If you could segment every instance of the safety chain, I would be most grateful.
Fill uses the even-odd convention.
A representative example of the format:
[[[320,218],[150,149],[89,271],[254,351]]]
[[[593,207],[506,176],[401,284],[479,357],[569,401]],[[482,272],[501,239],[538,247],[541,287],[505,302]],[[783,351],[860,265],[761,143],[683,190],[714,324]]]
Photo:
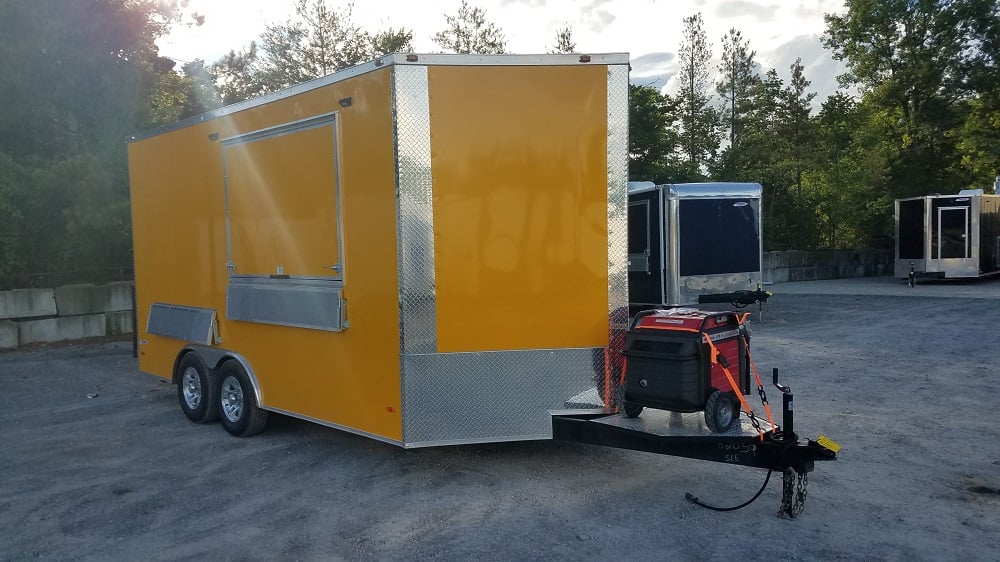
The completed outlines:
[[[762,429],[759,421],[755,415],[752,411],[747,411],[746,413],[752,425],[757,432],[763,440],[763,435],[764,431]]]
[[[756,372],[756,368],[753,364],[752,358],[749,354],[749,348],[750,344],[746,326],[742,324],[740,326],[741,336],[748,351],[748,357],[751,363],[750,368],[754,370],[754,374],[757,384],[757,390],[763,408],[769,413],[769,404],[767,396],[758,373]],[[751,410],[747,415],[756,431],[760,434],[764,433],[761,428],[760,422]],[[776,428],[772,427],[772,431]]]
[[[807,495],[808,478],[807,473],[797,473],[792,467],[786,467],[783,472],[782,495],[780,508],[777,514],[780,517],[796,518],[803,510]]]

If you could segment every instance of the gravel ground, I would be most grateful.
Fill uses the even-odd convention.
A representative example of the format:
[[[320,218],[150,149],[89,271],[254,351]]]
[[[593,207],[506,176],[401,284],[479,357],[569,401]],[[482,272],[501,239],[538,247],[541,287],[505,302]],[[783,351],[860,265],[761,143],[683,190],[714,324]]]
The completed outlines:
[[[716,514],[684,501],[686,490],[715,504],[737,504],[750,497],[764,480],[763,470],[553,441],[407,450],[301,421],[274,415],[267,433],[248,439],[231,438],[217,425],[192,425],[178,409],[173,386],[137,371],[129,343],[92,343],[45,347],[0,354],[0,560],[167,560],[468,559],[805,560],[1000,560],[1000,431],[997,392],[1000,387],[1000,283],[920,285],[917,291],[901,291],[898,281],[883,280],[883,290],[850,290],[851,282],[834,283],[835,289],[804,283],[779,285],[763,320],[752,323],[755,358],[764,374],[775,366],[795,392],[796,428],[804,438],[824,433],[844,445],[837,462],[818,463],[810,477],[806,510],[796,521],[776,518],[781,480],[775,477],[760,500],[739,511]]]

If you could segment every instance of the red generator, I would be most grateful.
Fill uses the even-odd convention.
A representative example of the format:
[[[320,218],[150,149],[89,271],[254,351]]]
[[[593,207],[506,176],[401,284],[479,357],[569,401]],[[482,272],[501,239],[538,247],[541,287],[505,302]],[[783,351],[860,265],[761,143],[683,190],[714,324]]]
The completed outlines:
[[[738,424],[740,416],[740,399],[735,392],[747,395],[750,391],[750,363],[748,355],[749,332],[743,324],[743,317],[735,312],[707,312],[689,308],[672,308],[664,310],[648,310],[638,313],[630,324],[625,343],[626,366],[623,410],[626,417],[638,417],[645,407],[686,413],[704,411],[706,424],[712,432],[726,432]],[[727,365],[737,389],[730,383],[722,367]],[[712,362],[713,346],[724,359]]]

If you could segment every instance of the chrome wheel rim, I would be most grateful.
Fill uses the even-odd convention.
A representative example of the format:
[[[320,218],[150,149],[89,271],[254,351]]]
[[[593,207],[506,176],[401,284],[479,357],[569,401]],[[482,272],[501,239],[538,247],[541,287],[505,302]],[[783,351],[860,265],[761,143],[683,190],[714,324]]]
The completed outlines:
[[[203,395],[201,385],[201,380],[198,371],[193,367],[187,367],[182,374],[182,393],[185,404],[190,410],[194,410],[198,408],[201,402]]]
[[[228,421],[236,423],[240,418],[244,407],[244,396],[242,388],[238,380],[232,376],[228,376],[223,380],[221,392],[221,402],[223,413]]]

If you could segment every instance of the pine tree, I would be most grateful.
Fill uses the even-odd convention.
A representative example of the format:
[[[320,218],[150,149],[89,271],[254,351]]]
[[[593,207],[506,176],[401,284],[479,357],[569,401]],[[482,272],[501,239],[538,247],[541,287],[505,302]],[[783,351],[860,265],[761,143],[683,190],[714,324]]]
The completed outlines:
[[[466,0],[463,0],[456,15],[445,14],[446,28],[432,36],[433,41],[443,48],[458,53],[501,54],[505,52],[506,41],[502,32],[494,23],[487,21],[485,9],[477,7],[471,7]]]
[[[709,74],[708,69],[711,58],[711,48],[704,30],[701,13],[683,19],[682,42],[679,51],[680,70],[678,74],[679,91],[677,95],[681,111],[682,148],[688,168],[692,173],[700,174],[716,155],[720,142],[717,110],[711,106],[709,90]]]

